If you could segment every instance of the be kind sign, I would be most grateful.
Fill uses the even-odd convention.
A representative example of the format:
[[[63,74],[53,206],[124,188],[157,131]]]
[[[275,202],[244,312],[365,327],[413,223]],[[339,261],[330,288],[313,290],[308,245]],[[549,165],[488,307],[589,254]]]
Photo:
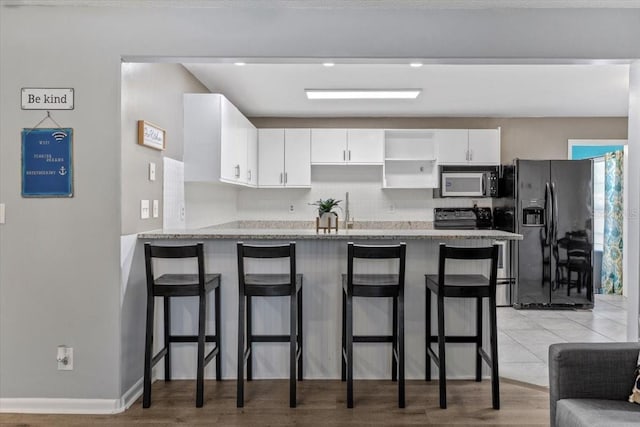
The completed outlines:
[[[21,95],[21,105],[23,110],[70,110],[74,109],[74,88],[22,88]]]

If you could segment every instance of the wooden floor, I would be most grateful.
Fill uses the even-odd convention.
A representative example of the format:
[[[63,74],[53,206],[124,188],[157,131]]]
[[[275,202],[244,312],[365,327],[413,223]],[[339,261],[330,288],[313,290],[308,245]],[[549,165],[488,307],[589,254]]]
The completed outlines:
[[[153,387],[152,406],[148,409],[142,409],[140,397],[125,413],[113,415],[56,415],[0,414],[0,426],[160,426],[178,425],[259,426],[396,426],[400,425],[443,426],[447,425],[468,426],[507,426],[549,426],[549,397],[546,389],[501,379],[501,410],[491,409],[490,382],[448,381],[448,410],[440,409],[438,405],[438,382],[408,381],[406,409],[397,408],[397,385],[389,381],[356,381],[354,385],[355,409],[346,409],[346,387],[340,380],[306,380],[298,384],[298,407],[293,409],[288,407],[288,382],[284,380],[259,380],[246,383],[244,409],[236,409],[236,381],[206,381],[205,386],[205,404],[203,408],[195,408],[195,381],[156,382]]]

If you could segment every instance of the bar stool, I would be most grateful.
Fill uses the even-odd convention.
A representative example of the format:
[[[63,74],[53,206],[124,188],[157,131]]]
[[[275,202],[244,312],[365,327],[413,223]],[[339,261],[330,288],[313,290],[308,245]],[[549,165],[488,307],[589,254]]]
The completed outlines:
[[[296,360],[298,381],[303,379],[303,360],[302,356],[303,340],[302,319],[303,315],[302,304],[303,295],[302,291],[303,275],[296,273],[295,242],[284,245],[256,246],[246,245],[242,242],[237,242],[239,289],[238,354],[237,398],[237,407],[241,408],[244,404],[244,365],[247,364],[247,381],[252,380],[252,343],[257,342],[290,342],[290,407],[296,407]],[[277,297],[280,296],[290,296],[290,335],[255,335],[252,331],[252,297]],[[289,274],[245,274],[245,258],[289,258]]]
[[[405,373],[404,350],[404,291],[406,244],[377,246],[359,245],[348,242],[348,259],[347,274],[342,275],[343,296],[342,303],[342,381],[347,381],[347,408],[353,408],[353,343],[362,342],[388,342],[392,343],[392,381],[398,381],[398,407],[405,408]],[[392,329],[392,335],[375,335],[353,336],[353,297],[370,297],[393,298]],[[354,259],[398,259],[398,274],[354,274]]]
[[[454,247],[440,244],[439,253],[439,267],[437,275],[426,275],[426,380],[431,381],[431,369],[430,358],[439,367],[439,382],[440,404],[441,409],[446,409],[446,365],[445,342],[466,343],[476,343],[476,381],[481,381],[482,359],[491,367],[492,395],[493,409],[499,409],[500,405],[499,394],[498,359],[496,311],[496,288],[497,264],[499,245],[488,247]],[[476,315],[476,336],[445,336],[444,308],[444,298],[475,298],[477,302]],[[488,280],[484,275],[475,274],[445,274],[446,259],[461,260],[490,260],[490,275]],[[490,322],[490,338],[491,356],[488,355],[482,347],[483,316],[482,311],[482,302],[485,297],[489,298]],[[438,336],[431,336],[431,292],[437,295],[437,320]],[[434,342],[438,342],[438,355],[433,350],[430,344]]]
[[[204,367],[216,356],[216,380],[221,380],[220,339],[220,274],[205,274],[203,243],[185,246],[154,246],[145,242],[145,256],[147,291],[147,302],[143,401],[143,409],[151,406],[151,379],[153,366],[164,357],[165,367],[165,381],[171,381],[171,343],[178,342],[197,342],[196,407],[203,407]],[[199,301],[198,316],[198,335],[171,335],[170,306],[171,297],[198,297]],[[164,274],[154,279],[153,266],[153,258],[171,258],[175,259],[192,258],[197,258],[198,274]],[[162,297],[164,301],[164,347],[153,356],[154,303],[156,297]],[[215,305],[215,335],[206,335],[205,327],[207,307],[207,295],[214,289]],[[214,342],[216,346],[205,356],[205,342]]]

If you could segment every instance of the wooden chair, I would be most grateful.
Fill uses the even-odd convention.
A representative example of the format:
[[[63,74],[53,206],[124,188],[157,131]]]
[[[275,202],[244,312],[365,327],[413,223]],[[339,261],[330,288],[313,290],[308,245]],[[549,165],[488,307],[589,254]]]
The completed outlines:
[[[426,281],[426,332],[426,380],[431,381],[431,358],[439,368],[439,378],[440,408],[447,408],[446,397],[446,359],[445,342],[464,343],[475,343],[476,349],[476,381],[481,381],[482,359],[491,367],[492,397],[493,409],[500,409],[498,366],[497,330],[496,311],[496,297],[497,265],[499,246],[495,245],[488,247],[456,247],[440,244],[439,253],[439,267],[437,275],[425,275]],[[445,298],[475,298],[477,302],[476,307],[476,336],[445,336]],[[490,260],[490,274],[488,280],[484,275],[474,274],[446,274],[445,268],[447,259],[458,260]],[[490,336],[491,356],[482,348],[483,315],[482,304],[484,298],[489,298]],[[431,335],[431,292],[437,296],[437,336]],[[438,354],[430,347],[433,342],[438,342]]]
[[[145,256],[147,291],[146,331],[143,394],[143,408],[149,408],[151,403],[151,386],[152,368],[160,359],[164,358],[165,366],[165,381],[171,381],[171,343],[197,342],[196,406],[203,407],[204,367],[216,356],[216,380],[221,380],[220,299],[220,274],[205,274],[203,243],[185,246],[153,246],[149,243],[145,243]],[[174,297],[198,297],[199,302],[198,315],[198,335],[171,335],[170,299]],[[153,258],[169,258],[176,259],[197,258],[197,274],[163,274],[154,279],[153,264]],[[154,307],[155,297],[162,297],[164,301],[164,346],[157,354],[153,354]],[[207,307],[207,296],[212,289],[215,294],[215,335],[206,335],[205,327]],[[215,342],[215,347],[205,356],[205,342]]]
[[[302,305],[303,295],[302,291],[303,275],[296,272],[295,242],[284,245],[256,246],[246,245],[242,242],[237,242],[237,251],[239,287],[238,356],[237,394],[237,408],[244,407],[244,365],[247,364],[247,381],[252,380],[252,343],[257,342],[290,342],[290,407],[296,407],[296,361],[298,381],[303,379],[303,331],[302,324],[303,312]],[[290,295],[290,335],[255,335],[252,331],[252,297],[280,297]],[[264,259],[289,258],[289,274],[245,274],[245,258],[260,258]]]
[[[347,408],[353,408],[353,343],[362,342],[372,343],[373,342],[392,343],[392,381],[398,381],[398,407],[405,408],[404,312],[404,284],[405,276],[406,244],[383,246],[375,246],[355,245],[349,241],[348,246],[348,261],[347,274],[342,275],[343,294],[342,311],[342,381],[347,381]],[[375,335],[353,336],[353,297],[393,298],[392,329],[392,335]],[[354,274],[354,259],[399,259],[397,274]]]

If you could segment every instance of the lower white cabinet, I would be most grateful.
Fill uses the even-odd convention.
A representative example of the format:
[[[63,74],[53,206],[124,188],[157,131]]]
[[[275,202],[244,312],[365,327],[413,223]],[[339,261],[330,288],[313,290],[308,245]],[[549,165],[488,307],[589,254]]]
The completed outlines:
[[[311,186],[311,140],[310,129],[270,129],[264,128],[258,130],[258,167],[259,173],[258,186],[262,188],[307,188]]]

